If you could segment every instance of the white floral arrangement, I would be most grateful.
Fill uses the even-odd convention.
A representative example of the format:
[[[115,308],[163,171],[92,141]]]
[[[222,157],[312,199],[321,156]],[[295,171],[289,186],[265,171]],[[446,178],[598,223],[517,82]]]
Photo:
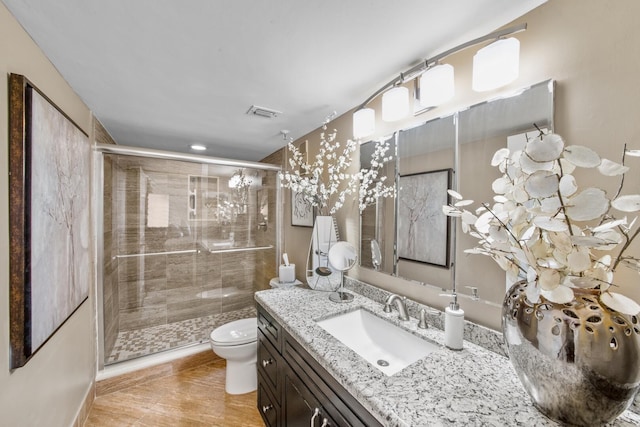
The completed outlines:
[[[396,188],[394,184],[386,185],[387,175],[381,175],[381,171],[384,166],[384,164],[392,160],[392,156],[387,154],[390,148],[389,139],[385,138],[376,141],[374,151],[371,156],[370,169],[362,168],[354,178],[359,184],[359,209],[361,213],[369,206],[375,204],[379,198],[392,197],[396,197]]]
[[[523,150],[513,151],[503,147],[494,154],[490,165],[498,167],[502,175],[491,184],[495,194],[493,204],[484,203],[474,213],[466,209],[473,202],[450,190],[454,202],[442,209],[446,215],[460,218],[462,230],[479,240],[479,246],[464,252],[490,256],[507,274],[512,282],[523,278],[528,283],[526,294],[529,301],[537,304],[541,296],[554,303],[567,303],[574,299],[574,288],[590,289],[597,293],[602,303],[612,309],[622,313],[634,315],[640,312],[640,306],[628,297],[612,291],[616,268],[622,265],[640,272],[640,259],[625,253],[640,232],[637,219],[617,218],[611,213],[612,209],[625,213],[640,212],[640,194],[621,195],[625,173],[630,169],[624,165],[625,156],[640,157],[640,150],[628,150],[625,145],[621,164],[603,158],[587,147],[576,145],[566,145],[559,135],[540,132],[539,136],[528,141]],[[606,177],[620,177],[620,183],[616,194],[610,200],[602,189],[592,187],[579,191],[573,173],[576,168],[594,168]]]
[[[340,152],[341,144],[336,138],[338,132],[334,129],[331,133],[326,133],[327,126],[325,122],[320,138],[320,148],[311,165],[307,163],[299,149],[290,141],[287,146],[290,153],[289,165],[292,169],[280,173],[281,185],[301,194],[306,202],[311,206],[317,208],[319,215],[333,215],[344,205],[349,195],[359,192],[359,206],[361,212],[369,204],[373,203],[380,197],[387,197],[395,195],[395,185],[388,186],[384,185],[386,176],[378,177],[384,162],[391,160],[391,156],[384,156],[390,147],[388,141],[379,141],[372,156],[371,168],[361,170],[354,174],[347,173],[352,163],[352,156],[358,146],[358,141],[348,140]]]

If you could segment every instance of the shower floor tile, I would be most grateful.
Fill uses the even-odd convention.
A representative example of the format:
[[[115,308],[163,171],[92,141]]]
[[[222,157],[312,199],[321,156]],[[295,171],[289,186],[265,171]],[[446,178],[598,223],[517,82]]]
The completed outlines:
[[[119,332],[113,349],[105,361],[107,365],[172,349],[196,343],[207,342],[211,331],[221,325],[231,321],[256,316],[255,307],[251,306],[240,310],[181,321],[163,325],[154,326],[137,330]]]

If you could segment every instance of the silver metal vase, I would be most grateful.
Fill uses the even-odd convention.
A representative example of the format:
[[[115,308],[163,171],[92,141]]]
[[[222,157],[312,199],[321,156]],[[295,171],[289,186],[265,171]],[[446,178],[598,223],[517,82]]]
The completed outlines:
[[[566,424],[586,426],[602,425],[614,419],[630,406],[640,386],[640,326],[638,317],[620,314],[600,304],[597,292],[575,289],[575,299],[568,304],[556,304],[543,299],[535,304],[528,301],[525,292],[527,284],[520,281],[512,286],[505,298],[502,315],[502,327],[511,362],[524,387],[531,397],[536,407],[548,417]]]

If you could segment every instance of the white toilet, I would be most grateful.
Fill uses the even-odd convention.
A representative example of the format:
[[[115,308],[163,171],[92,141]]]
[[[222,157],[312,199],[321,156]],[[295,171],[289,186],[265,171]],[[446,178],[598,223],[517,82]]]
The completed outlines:
[[[257,372],[256,368],[257,354],[257,318],[253,317],[230,322],[213,330],[210,335],[210,342],[213,352],[226,360],[226,392],[230,394],[243,394],[257,390]]]

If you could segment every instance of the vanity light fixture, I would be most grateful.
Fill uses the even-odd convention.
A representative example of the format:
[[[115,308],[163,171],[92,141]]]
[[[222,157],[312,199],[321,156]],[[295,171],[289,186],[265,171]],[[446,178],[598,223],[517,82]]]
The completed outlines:
[[[207,147],[201,144],[191,144],[190,147],[191,150],[196,151],[206,151]]]
[[[405,117],[409,114],[409,91],[407,87],[401,86],[397,86],[385,92],[382,97],[382,121],[391,122],[399,120]]]
[[[520,44],[518,40],[513,38],[500,39],[479,50],[473,57],[473,80],[472,84],[473,90],[479,92],[492,90],[505,85],[515,80],[519,74],[519,50]]]
[[[455,93],[454,78],[454,68],[449,64],[440,64],[427,69],[420,77],[419,85],[420,91],[420,103],[422,107],[434,107],[440,105],[453,98]]]
[[[371,108],[363,108],[353,113],[353,133],[355,138],[359,139],[367,136],[372,134],[375,130],[375,110]]]
[[[519,42],[514,38],[504,39],[504,37],[527,29],[527,24],[523,23],[487,34],[455,47],[433,57],[422,61],[389,82],[375,92],[354,110],[353,122],[354,138],[363,138],[375,132],[375,113],[361,113],[362,110],[369,110],[368,104],[379,95],[383,95],[382,106],[382,120],[387,121],[395,121],[407,115],[409,111],[408,90],[403,84],[412,81],[418,84],[417,78],[426,74],[430,70],[437,70],[420,79],[420,103],[422,107],[434,107],[451,98],[455,89],[448,82],[446,87],[436,84],[436,78],[449,81],[453,80],[453,67],[449,65],[443,69],[439,62],[450,55],[487,41],[494,40],[496,41],[480,50],[478,64],[487,64],[482,58],[490,53],[494,56],[508,55],[519,60]],[[512,65],[501,65],[497,67],[505,67],[506,76],[493,79],[491,83],[484,77],[479,77],[478,87],[485,87],[489,89],[476,89],[476,57],[474,57],[474,90],[490,90],[512,82],[518,75],[518,65],[513,65],[513,58],[507,63]],[[404,99],[407,93],[406,110],[401,105],[400,99]],[[514,43],[511,39],[518,43],[518,53],[514,55]],[[486,76],[486,71],[478,71],[478,76]]]

